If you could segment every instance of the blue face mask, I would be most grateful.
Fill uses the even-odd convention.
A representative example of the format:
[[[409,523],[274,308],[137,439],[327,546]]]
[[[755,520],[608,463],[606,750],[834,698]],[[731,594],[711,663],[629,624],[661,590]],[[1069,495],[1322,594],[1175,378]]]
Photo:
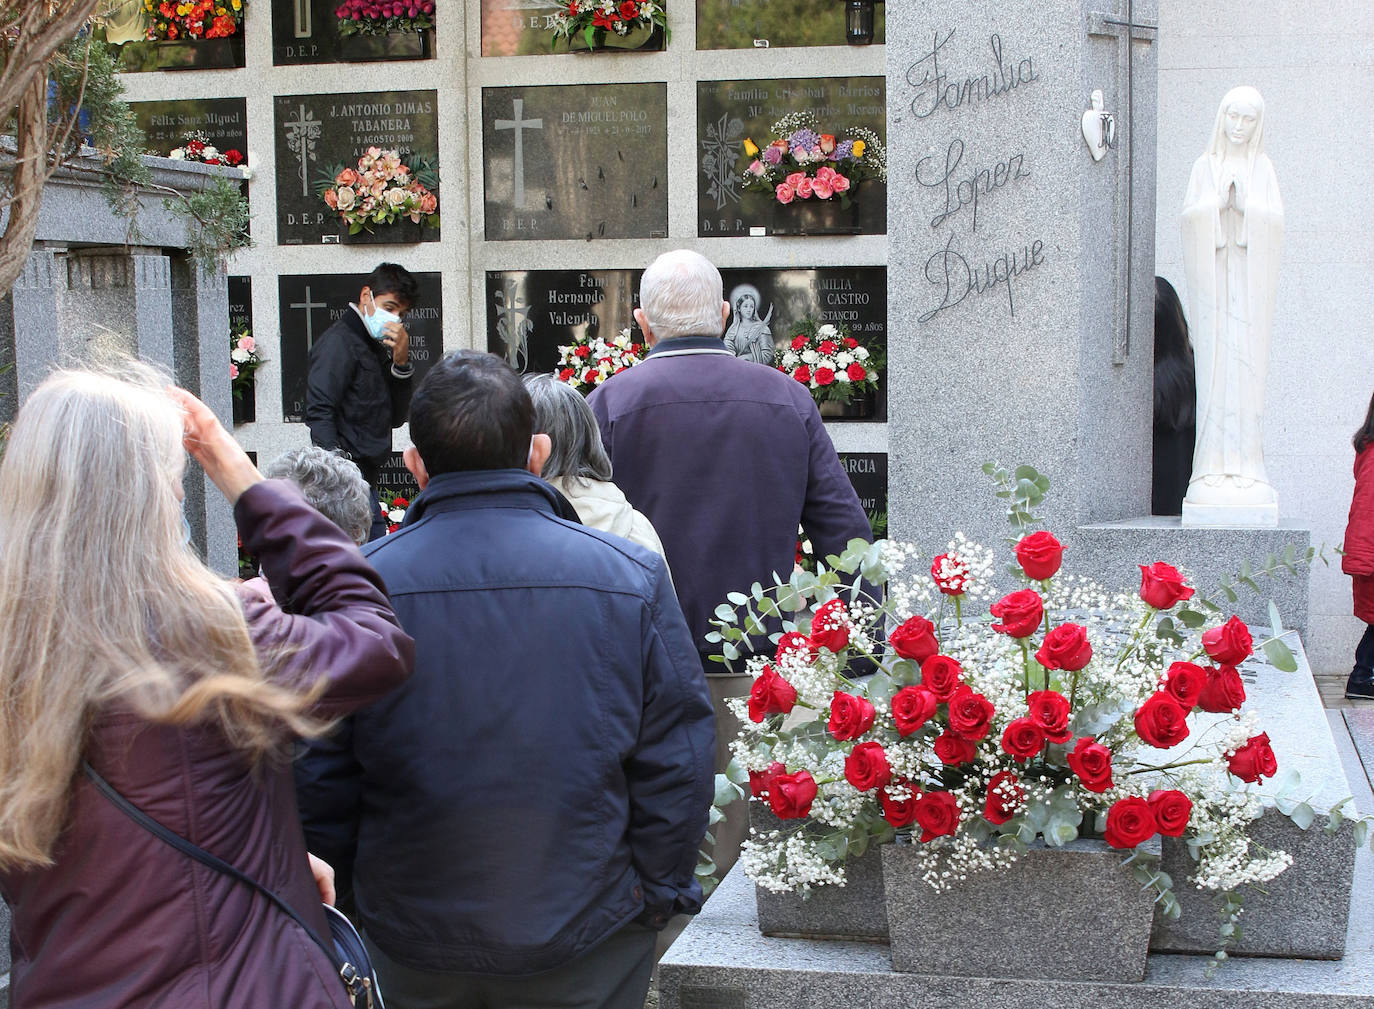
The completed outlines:
[[[392,322],[400,323],[401,319],[399,315],[383,309],[375,303],[375,299],[371,299],[373,313],[363,315],[365,324],[372,338],[381,343],[385,338],[385,327]]]

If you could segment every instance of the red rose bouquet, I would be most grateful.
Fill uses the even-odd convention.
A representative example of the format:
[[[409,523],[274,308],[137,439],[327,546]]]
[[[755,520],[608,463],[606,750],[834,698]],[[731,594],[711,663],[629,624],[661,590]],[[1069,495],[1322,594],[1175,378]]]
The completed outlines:
[[[574,35],[581,34],[590,50],[603,47],[607,31],[623,37],[638,29],[667,28],[665,6],[658,0],[566,0],[566,12],[554,16],[553,28],[555,45],[559,39],[570,41]]]
[[[829,401],[846,402],[877,390],[879,377],[878,372],[885,362],[881,347],[867,345],[851,335],[848,327],[817,323],[808,316],[792,327],[792,335],[786,345],[776,352],[775,367],[806,386],[817,403]]]
[[[717,793],[723,805],[764,780],[789,782],[787,792],[770,798],[784,829],[752,832],[740,858],[750,879],[767,890],[801,892],[845,880],[845,857],[900,838],[917,845],[924,878],[935,888],[955,887],[960,876],[1004,867],[1032,842],[1061,846],[1087,833],[1118,849],[1143,886],[1155,888],[1166,914],[1180,913],[1168,879],[1142,845],[1158,836],[1182,839],[1196,861],[1186,885],[1228,893],[1228,908],[1238,907],[1237,888],[1274,878],[1293,862],[1289,854],[1250,842],[1249,827],[1262,809],[1257,783],[1275,775],[1283,764],[1254,715],[1245,711],[1245,689],[1235,667],[1249,659],[1257,645],[1239,620],[1220,622],[1217,605],[1194,593],[1176,568],[1148,565],[1138,594],[1115,593],[1061,571],[1065,550],[1050,532],[1028,530],[1029,505],[1049,484],[1029,466],[1011,473],[994,466],[987,469],[1007,496],[1020,539],[1013,539],[1023,589],[997,587],[992,552],[960,538],[933,561],[921,560],[909,544],[853,541],[845,552],[767,589],[757,584],[718,606],[711,635],[722,663],[757,676],[754,695],[731,703],[744,726],[732,747],[736,759]],[[1276,666],[1292,659],[1277,634],[1262,646]],[[776,650],[761,637],[767,621],[780,626]],[[855,659],[876,671],[860,679],[846,674]],[[860,579],[883,587],[882,600],[863,593]]]
[[[192,131],[183,136],[183,146],[173,149],[167,156],[173,160],[181,160],[222,166],[239,167],[244,165],[245,155],[235,147],[222,151],[210,142],[209,136],[201,131]]]
[[[381,518],[387,525],[386,531],[388,535],[397,531],[403,522],[411,500],[399,492],[392,491],[385,488],[378,488],[379,508]]]
[[[560,359],[555,372],[556,377],[586,395],[611,376],[625,370],[643,360],[647,353],[647,347],[641,342],[635,341],[630,329],[626,328],[610,340],[594,334],[586,336],[567,346],[559,346]]]

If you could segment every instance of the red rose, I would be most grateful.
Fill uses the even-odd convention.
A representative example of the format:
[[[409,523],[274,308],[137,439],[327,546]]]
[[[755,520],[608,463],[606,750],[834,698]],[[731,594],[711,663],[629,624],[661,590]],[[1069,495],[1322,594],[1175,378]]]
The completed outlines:
[[[922,663],[922,685],[941,701],[948,701],[961,684],[962,667],[955,659],[942,655],[932,655]]]
[[[792,373],[792,377],[797,381],[803,384],[808,384],[811,379],[811,373],[810,368],[806,365],[801,365]]]
[[[1019,717],[1007,725],[1002,737],[1002,748],[1017,761],[1024,762],[1040,752],[1046,741],[1044,730],[1029,717]]]
[[[867,731],[872,725],[875,719],[875,709],[873,704],[866,699],[842,692],[834,691],[828,725],[829,731],[835,739],[842,741],[855,739]]]
[[[1050,690],[1032,692],[1027,698],[1030,718],[1044,733],[1050,742],[1059,743],[1067,742],[1071,736],[1068,726],[1070,707],[1068,700],[1060,693]]]
[[[817,786],[811,774],[804,770],[789,774],[780,774],[774,777],[769,784],[768,802],[774,814],[780,819],[798,819],[808,815],[811,805],[817,794]]]
[[[1271,747],[1267,732],[1252,737],[1229,758],[1228,767],[1231,773],[1247,782],[1256,782],[1262,777],[1273,777],[1277,770],[1277,762]]]
[[[992,629],[996,632],[1003,633],[1015,638],[1025,638],[1034,634],[1040,624],[1043,614],[1043,603],[1041,597],[1033,590],[1025,589],[1011,593],[992,605],[990,611],[993,616],[1000,618],[1002,622],[993,624]]]
[[[1066,757],[1069,767],[1088,791],[1096,793],[1104,792],[1113,786],[1111,775],[1111,765],[1112,755],[1110,750],[1090,737],[1081,737]]]
[[[1199,698],[1208,681],[1208,672],[1201,667],[1189,662],[1173,662],[1166,673],[1163,689],[1176,700],[1187,712],[1197,705]]]
[[[852,337],[846,337],[844,341],[845,345],[848,349],[856,349],[858,346],[858,341]]]
[[[801,656],[808,658],[812,657],[808,636],[795,631],[791,631],[783,634],[779,639],[775,656],[775,661],[781,664],[785,657],[792,655]]]
[[[778,775],[786,773],[785,764],[774,761],[765,771],[748,771],[751,795],[755,797],[767,797],[769,786]]]
[[[985,738],[990,730],[991,718],[995,710],[993,705],[984,695],[976,693],[968,685],[960,685],[949,699],[948,717],[950,731],[968,740],[975,741]]]
[[[586,345],[580,345],[575,348],[574,352],[577,357],[584,359],[588,358],[591,352],[589,347]]]
[[[897,828],[903,828],[914,822],[916,816],[917,800],[916,794],[908,787],[909,794],[905,800],[895,800],[889,794],[886,787],[879,791],[879,798],[884,818],[893,826]]]
[[[934,751],[943,764],[950,765],[956,765],[971,762],[976,754],[976,747],[974,742],[947,730],[937,737],[934,743]]]
[[[1151,607],[1162,610],[1171,609],[1177,602],[1191,599],[1195,591],[1184,584],[1181,574],[1172,566],[1163,562],[1156,562],[1148,567],[1140,565],[1141,577],[1140,597]]]
[[[837,352],[838,348],[835,342],[829,339],[820,341],[817,348],[820,353],[827,356],[833,355]]]
[[[837,598],[829,601],[816,610],[812,620],[810,635],[810,643],[813,649],[823,647],[836,654],[844,649],[848,643],[850,635],[847,612],[842,601]]]
[[[926,792],[918,798],[916,804],[916,819],[923,831],[920,839],[922,843],[928,842],[936,837],[954,834],[957,829],[961,814],[957,801],[950,792]]]
[[[1071,672],[1082,670],[1090,661],[1093,653],[1085,628],[1075,623],[1066,623],[1055,627],[1046,635],[1041,647],[1035,654],[1036,660],[1047,669],[1054,670],[1060,669]]]
[[[997,773],[989,783],[983,816],[991,823],[998,825],[1005,823],[1016,814],[1024,803],[1025,793],[1014,773],[1005,769]]]
[[[628,21],[638,18],[638,6],[635,0],[624,0],[619,6],[620,19]]]
[[[1206,631],[1202,637],[1202,644],[1207,653],[1219,665],[1235,666],[1253,653],[1253,641],[1247,627],[1238,617],[1232,616],[1223,626]]]
[[[825,367],[818,367],[815,372],[815,380],[819,386],[827,386],[833,383],[836,375],[832,369]]]
[[[845,760],[845,779],[859,791],[866,791],[889,784],[891,778],[891,769],[882,745],[872,741],[857,744]]]
[[[1135,714],[1134,722],[1137,735],[1149,745],[1163,749],[1176,745],[1188,736],[1187,712],[1170,694],[1158,690],[1142,704]]]
[[[789,713],[795,705],[797,694],[796,689],[770,666],[766,666],[751,688],[748,702],[748,710],[751,721],[762,722],[765,715],[776,713]]]
[[[570,368],[564,368],[559,374],[559,381],[567,382],[572,379],[573,379],[576,373],[574,369]]]
[[[231,149],[224,153],[224,159],[227,164],[231,166],[239,166],[244,160],[244,155],[238,149]]]
[[[1134,848],[1154,835],[1156,828],[1154,815],[1147,801],[1138,797],[1129,797],[1117,801],[1108,810],[1104,838],[1107,844],[1118,849]]]
[[[1218,668],[1209,667],[1206,671],[1206,682],[1197,699],[1198,706],[1204,711],[1215,713],[1229,713],[1241,707],[1246,699],[1244,684],[1235,666],[1225,665]]]
[[[931,574],[937,588],[942,594],[950,596],[961,596],[965,591],[968,579],[966,573],[955,573],[947,568],[952,568],[956,565],[963,566],[957,555],[947,553],[936,556],[933,560],[931,567]]]
[[[900,736],[907,736],[918,730],[935,714],[938,703],[937,698],[923,686],[912,685],[904,687],[893,696],[891,704],[894,721]]]
[[[1014,548],[1018,562],[1027,576],[1033,580],[1044,581],[1054,576],[1059,570],[1062,563],[1063,546],[1051,533],[1041,530],[1023,537]]]
[[[1148,804],[1154,815],[1156,829],[1162,836],[1181,837],[1190,818],[1193,803],[1183,792],[1176,790],[1155,790],[1149,795]]]
[[[936,641],[936,626],[920,615],[909,618],[888,636],[888,641],[892,643],[892,650],[902,657],[921,663],[940,650],[940,642]]]
[[[806,336],[800,334],[793,337],[791,344],[792,349],[799,351],[805,348],[807,341]]]
[[[851,382],[857,383],[866,379],[867,373],[865,369],[861,364],[854,362],[847,367],[846,373]]]
[[[923,616],[915,615],[893,630],[889,638],[894,651],[902,658],[922,663],[938,651],[938,643],[933,624]]]

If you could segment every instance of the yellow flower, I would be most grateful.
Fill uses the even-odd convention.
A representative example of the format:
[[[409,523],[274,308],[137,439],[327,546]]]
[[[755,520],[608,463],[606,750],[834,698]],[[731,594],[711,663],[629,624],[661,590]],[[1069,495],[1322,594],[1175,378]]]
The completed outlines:
[[[759,149],[751,138],[746,138],[743,144],[745,154],[750,157],[755,157],[758,153]]]
[[[861,140],[854,141],[852,152],[854,157],[858,158],[862,156],[866,148],[865,142]]]
[[[231,5],[234,11],[239,11],[242,5],[241,0],[231,0]]]

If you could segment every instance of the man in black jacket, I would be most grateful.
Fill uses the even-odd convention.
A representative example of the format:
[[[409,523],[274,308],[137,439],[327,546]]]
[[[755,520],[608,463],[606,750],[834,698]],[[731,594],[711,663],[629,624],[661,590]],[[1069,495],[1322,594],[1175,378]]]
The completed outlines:
[[[411,398],[413,367],[409,362],[410,338],[402,320],[418,301],[418,283],[408,271],[394,263],[382,263],[370,274],[355,303],[315,341],[310,353],[305,415],[313,445],[343,453],[357,464],[372,491],[372,524],[370,540],[385,534],[385,522],[381,519],[376,490],[378,474],[392,448],[392,430],[406,422]]]

